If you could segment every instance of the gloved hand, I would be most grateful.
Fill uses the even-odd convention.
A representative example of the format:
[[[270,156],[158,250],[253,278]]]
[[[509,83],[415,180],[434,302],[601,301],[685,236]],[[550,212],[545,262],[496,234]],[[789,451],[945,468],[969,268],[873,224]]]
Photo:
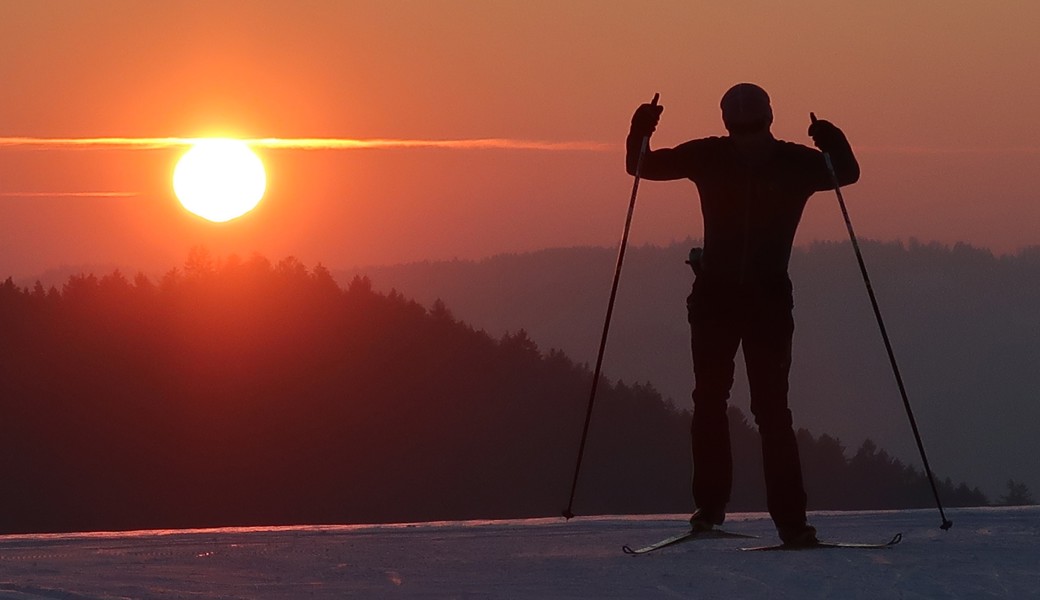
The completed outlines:
[[[827,152],[844,142],[845,138],[843,132],[829,121],[816,119],[815,115],[811,113],[812,122],[808,129],[808,134],[813,140],[815,146],[823,152]]]
[[[632,118],[631,129],[632,134],[643,137],[648,137],[654,132],[660,119],[660,116],[664,108],[662,105],[657,105],[656,104],[642,104],[635,112]]]

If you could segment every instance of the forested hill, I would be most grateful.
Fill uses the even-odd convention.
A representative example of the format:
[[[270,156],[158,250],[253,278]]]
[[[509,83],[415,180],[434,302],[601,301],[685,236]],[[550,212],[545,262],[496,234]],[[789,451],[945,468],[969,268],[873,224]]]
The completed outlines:
[[[185,265],[157,281],[115,273],[72,277],[60,288],[20,288],[7,279],[0,291],[0,532],[48,531],[262,524],[371,522],[557,515],[566,503],[591,375],[560,352],[541,352],[523,331],[494,337],[456,320],[441,303],[427,309],[397,293],[379,293],[361,276],[342,289],[324,267],[308,268],[291,258],[273,264],[263,258],[215,260],[195,251]],[[575,508],[578,514],[689,511],[688,417],[647,385],[602,384]],[[931,500],[921,475],[868,444],[847,461],[837,439],[800,433],[813,508],[929,507]],[[757,437],[736,411],[733,423],[738,475],[734,509],[763,508]],[[942,487],[949,505],[985,503],[981,493],[948,482]]]
[[[1040,418],[1040,246],[1003,256],[963,244],[884,243],[862,240],[863,253],[934,469],[977,483],[990,495],[1000,494],[1010,478],[1040,489],[1039,428]],[[791,261],[796,323],[790,397],[797,425],[834,434],[856,448],[868,437],[908,463],[921,464],[850,243],[815,243],[795,250]],[[594,362],[616,258],[616,248],[557,248],[475,261],[428,262],[363,269],[377,290],[396,289],[428,306],[438,298],[452,307],[457,317],[494,335],[521,327],[543,348],[559,348],[578,362]],[[685,301],[694,277],[684,262],[692,241],[664,247],[630,247],[626,257],[603,372],[628,381],[648,381],[680,407],[688,407],[693,384]],[[744,408],[749,404],[743,371],[738,371],[733,402]],[[335,274],[352,277],[354,270]]]

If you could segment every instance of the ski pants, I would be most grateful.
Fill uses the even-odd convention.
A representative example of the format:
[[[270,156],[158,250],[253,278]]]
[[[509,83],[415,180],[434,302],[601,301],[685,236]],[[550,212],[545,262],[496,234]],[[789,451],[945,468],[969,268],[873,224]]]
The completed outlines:
[[[750,391],[751,410],[761,436],[768,511],[778,527],[803,525],[806,520],[806,499],[797,444],[788,403],[788,381],[794,325],[791,283],[786,279],[766,285],[740,285],[716,282],[699,276],[687,301],[695,379],[693,396],[692,447],[694,468],[693,493],[696,505],[703,510],[723,513],[730,498],[732,483],[732,459],[727,411],[730,392],[734,378],[734,357],[742,345]]]

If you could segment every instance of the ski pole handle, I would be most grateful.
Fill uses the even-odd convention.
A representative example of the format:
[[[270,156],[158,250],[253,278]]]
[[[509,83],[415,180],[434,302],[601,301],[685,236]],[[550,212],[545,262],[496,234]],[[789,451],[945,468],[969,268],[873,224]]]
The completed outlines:
[[[639,179],[641,175],[643,161],[649,146],[650,132],[642,138],[637,164],[635,176],[635,185],[637,188]],[[658,106],[660,94],[656,92],[650,104],[650,105],[654,107]],[[635,189],[633,192],[633,198],[635,194]]]
[[[643,154],[648,146],[651,133],[647,133],[643,138],[641,147],[640,156],[640,162]],[[649,106],[657,107],[660,95],[659,93],[655,93],[651,102]],[[638,175],[638,169],[637,171],[637,177]]]
[[[840,195],[840,184],[833,166],[832,160],[830,154],[827,152],[823,152],[823,156],[828,170],[830,174],[835,189]],[[819,121],[814,112],[810,112],[811,123],[814,124]],[[841,199],[842,204],[844,204],[843,199]]]

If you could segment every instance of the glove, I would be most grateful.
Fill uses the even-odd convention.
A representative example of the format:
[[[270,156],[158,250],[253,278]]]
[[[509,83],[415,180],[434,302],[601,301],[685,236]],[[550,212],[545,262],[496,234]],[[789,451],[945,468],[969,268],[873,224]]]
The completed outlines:
[[[815,119],[815,115],[811,115],[813,120],[808,129],[808,134],[813,140],[815,146],[823,152],[827,152],[842,144],[845,139],[843,132],[829,121]]]
[[[690,249],[686,264],[690,265],[695,275],[700,276],[703,271],[703,248],[699,247],[695,247]]]
[[[654,132],[659,121],[664,107],[660,105],[646,104],[642,104],[635,112],[632,118],[631,128],[630,133],[642,137],[648,137]]]

